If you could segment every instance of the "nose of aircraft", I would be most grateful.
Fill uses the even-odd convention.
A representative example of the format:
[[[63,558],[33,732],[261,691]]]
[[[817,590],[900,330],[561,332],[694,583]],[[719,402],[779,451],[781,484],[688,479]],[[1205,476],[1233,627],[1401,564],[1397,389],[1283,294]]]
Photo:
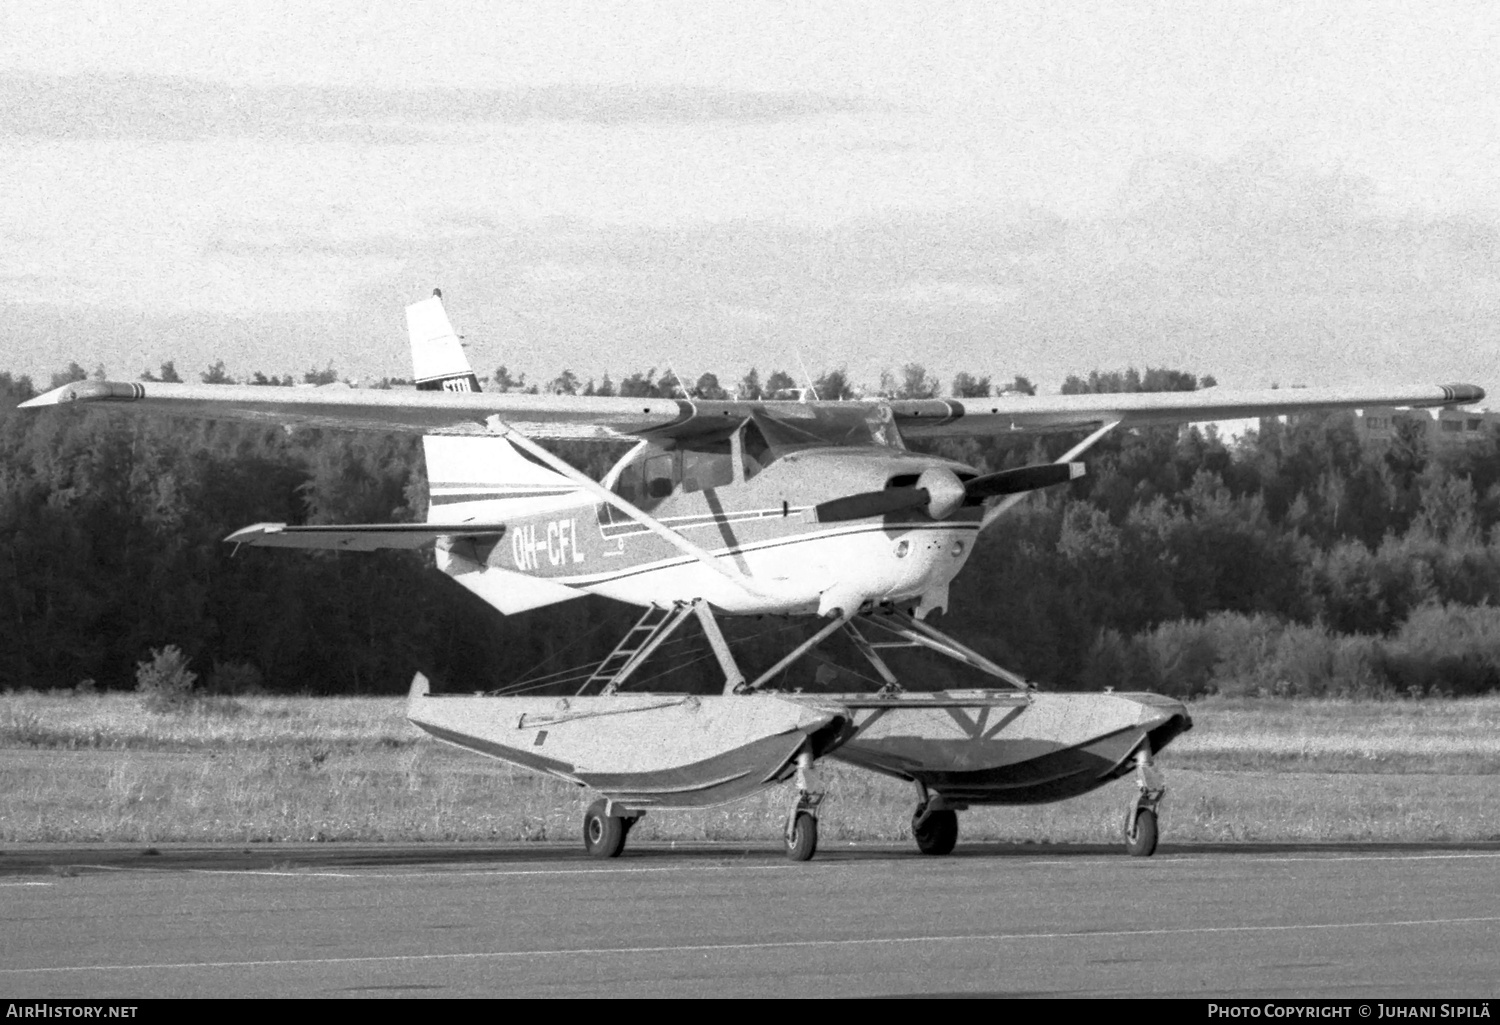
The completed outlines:
[[[918,478],[916,488],[927,493],[928,499],[925,510],[933,520],[944,520],[958,510],[964,502],[966,495],[965,486],[953,471],[945,467],[933,467],[924,471]]]
[[[829,566],[828,584],[821,594],[818,612],[823,617],[856,610],[870,603],[916,601],[927,609],[946,607],[949,583],[962,568],[972,550],[976,524],[970,522],[937,528],[892,530],[855,534],[841,558]]]
[[[990,498],[1026,492],[1069,482],[1085,475],[1084,463],[1069,462],[1032,465],[978,476],[962,482],[949,467],[930,467],[922,472],[913,485],[888,486],[881,490],[856,493],[818,504],[813,511],[814,522],[824,523],[881,516],[908,509],[923,509],[933,520],[944,520],[969,501],[980,501]]]

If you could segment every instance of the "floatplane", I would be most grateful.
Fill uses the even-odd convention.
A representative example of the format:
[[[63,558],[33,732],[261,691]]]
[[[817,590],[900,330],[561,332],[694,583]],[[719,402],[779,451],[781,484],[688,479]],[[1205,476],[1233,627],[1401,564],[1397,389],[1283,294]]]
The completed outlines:
[[[911,832],[922,853],[946,855],[958,841],[958,812],[977,805],[1016,805],[1063,800],[1134,775],[1122,832],[1129,853],[1148,856],[1156,848],[1163,783],[1153,757],[1192,723],[1181,701],[1149,693],[1047,693],[931,624],[981,535],[1031,491],[1065,484],[1086,472],[1078,458],[1113,430],[1373,406],[1444,407],[1478,402],[1485,393],[1475,385],[1417,386],[847,401],[752,401],[483,393],[437,294],[406,308],[417,389],[277,388],[89,380],[68,384],[22,404],[31,408],[80,403],[173,415],[422,434],[430,494],[426,523],[317,525],[258,523],[229,535],[235,545],[362,551],[434,545],[437,568],[506,616],[594,594],[641,607],[641,617],[604,659],[578,674],[574,693],[433,693],[426,676],[416,674],[407,700],[409,721],[441,740],[586,787],[600,795],[584,815],[583,844],[596,857],[619,856],[632,825],[646,814],[713,806],[783,784],[794,784],[783,837],[791,859],[813,857],[822,792],[816,764],[831,757],[912,783],[917,794]],[[1055,463],[991,472],[907,449],[906,440],[1018,432],[1077,432],[1084,436]],[[644,692],[630,688],[642,667],[685,630],[701,633],[723,678],[719,694]],[[747,675],[719,624],[722,617],[799,617],[816,628],[769,667]],[[635,444],[600,481],[582,473],[539,444],[538,439],[634,440]],[[793,685],[795,666],[835,642],[863,668],[833,677],[867,683],[849,693]],[[915,651],[942,668],[909,668]]]

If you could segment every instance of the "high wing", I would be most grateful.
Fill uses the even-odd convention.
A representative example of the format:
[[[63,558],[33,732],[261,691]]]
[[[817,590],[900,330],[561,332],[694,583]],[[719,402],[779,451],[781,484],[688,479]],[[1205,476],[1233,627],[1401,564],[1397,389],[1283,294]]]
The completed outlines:
[[[301,387],[177,384],[142,382],[75,381],[21,404],[23,408],[84,403],[127,406],[133,410],[191,417],[384,432],[466,435],[489,435],[485,420],[497,415],[528,436],[546,438],[617,438],[675,424],[684,418],[683,402],[650,398],[635,399],[413,390],[356,389],[343,386]]]
[[[492,417],[528,437],[548,439],[668,438],[699,434],[756,412],[791,423],[834,410],[879,413],[887,408],[903,434],[910,437],[974,436],[1078,430],[1109,423],[1129,426],[1253,418],[1316,410],[1354,409],[1379,406],[1438,407],[1476,403],[1485,397],[1484,389],[1472,384],[1371,386],[1230,391],[1213,388],[1200,391],[917,400],[858,400],[842,402],[761,402],[369,389],[328,386],[313,388],[92,381],[72,382],[22,404],[26,408],[83,403],[121,406],[173,415],[374,431],[478,435],[492,433],[487,423]]]
[[[1125,426],[1245,419],[1319,410],[1360,409],[1379,406],[1425,408],[1479,403],[1485,396],[1484,388],[1470,384],[1453,384],[1436,386],[1397,385],[1303,388],[1235,391],[1212,388],[1188,392],[1150,392],[910,401],[894,400],[890,404],[903,435],[917,437],[993,435],[1024,431],[1037,432],[1082,430],[1113,422]]]
[[[1126,426],[1246,419],[1319,410],[1357,409],[1385,406],[1417,408],[1472,404],[1486,397],[1483,388],[1470,384],[1433,385],[1388,385],[1253,390],[1236,391],[1213,388],[1188,392],[1153,392],[1012,397],[953,400],[891,401],[891,406],[903,435],[918,437],[993,435],[1024,431],[1066,431],[1086,429],[1113,422]]]

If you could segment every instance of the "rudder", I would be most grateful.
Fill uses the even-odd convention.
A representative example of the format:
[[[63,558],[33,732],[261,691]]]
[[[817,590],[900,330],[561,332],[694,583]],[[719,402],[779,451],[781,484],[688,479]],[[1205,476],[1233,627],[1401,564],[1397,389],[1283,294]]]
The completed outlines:
[[[418,390],[480,391],[479,382],[463,352],[461,342],[453,329],[443,306],[440,290],[435,289],[431,297],[406,307],[415,383]]]

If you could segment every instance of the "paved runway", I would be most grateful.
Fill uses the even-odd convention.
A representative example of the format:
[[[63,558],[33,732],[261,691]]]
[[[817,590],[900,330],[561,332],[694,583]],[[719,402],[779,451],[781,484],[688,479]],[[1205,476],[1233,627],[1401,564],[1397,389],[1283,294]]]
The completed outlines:
[[[243,848],[31,848],[0,851],[0,998],[58,996],[787,996],[1084,995],[1493,997],[1500,994],[1500,843],[1470,845],[1166,846],[1152,859],[1130,859],[1111,847],[967,844],[949,858],[927,858],[901,846],[833,845],[806,864],[789,863],[772,847],[639,845],[614,862],[591,861],[572,845],[462,846],[317,845]]]

